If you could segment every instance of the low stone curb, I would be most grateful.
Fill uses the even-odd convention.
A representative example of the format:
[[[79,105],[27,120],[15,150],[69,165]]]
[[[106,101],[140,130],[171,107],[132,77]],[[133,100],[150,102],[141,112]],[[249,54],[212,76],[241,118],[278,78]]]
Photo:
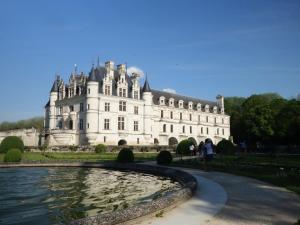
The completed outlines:
[[[157,166],[141,164],[131,164],[109,163],[69,163],[65,164],[57,163],[28,163],[24,164],[0,164],[0,168],[17,167],[76,167],[97,168],[101,168],[121,170],[126,170],[147,173],[169,177],[179,182],[183,186],[180,190],[172,192],[164,196],[149,202],[133,206],[126,209],[104,214],[98,214],[98,215],[75,220],[69,223],[71,225],[108,225],[124,223],[141,217],[153,214],[167,208],[174,207],[180,203],[187,200],[192,197],[197,187],[197,180],[191,175],[183,171],[162,166]]]

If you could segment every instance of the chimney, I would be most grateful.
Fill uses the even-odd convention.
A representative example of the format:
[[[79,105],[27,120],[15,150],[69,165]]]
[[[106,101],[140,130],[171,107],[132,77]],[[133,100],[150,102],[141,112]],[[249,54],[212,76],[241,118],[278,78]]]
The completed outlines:
[[[220,109],[221,114],[224,114],[224,97],[222,95],[218,95],[216,98],[217,100],[217,104]]]
[[[126,65],[124,64],[119,64],[118,66],[117,64],[117,69],[119,74],[125,74],[126,72]]]
[[[114,62],[112,61],[109,61],[105,62],[105,67],[108,72],[113,70],[114,68]]]

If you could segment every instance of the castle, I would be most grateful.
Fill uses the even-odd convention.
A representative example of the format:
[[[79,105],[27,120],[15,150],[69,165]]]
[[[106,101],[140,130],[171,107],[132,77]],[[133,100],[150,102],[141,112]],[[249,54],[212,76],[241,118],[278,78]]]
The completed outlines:
[[[50,92],[50,98],[45,107],[45,127],[44,131],[45,141],[49,146],[70,145],[93,145],[101,143],[108,145],[176,145],[179,141],[190,138],[197,144],[209,137],[216,143],[223,139],[228,139],[230,135],[230,117],[224,113],[224,97],[220,95],[216,97],[216,102],[203,100],[151,89],[147,77],[142,87],[139,82],[140,76],[136,74],[128,75],[125,63],[115,67],[113,61],[107,61],[104,66],[93,66],[89,75],[77,74],[76,70],[71,74],[68,85],[59,77],[56,78]]]

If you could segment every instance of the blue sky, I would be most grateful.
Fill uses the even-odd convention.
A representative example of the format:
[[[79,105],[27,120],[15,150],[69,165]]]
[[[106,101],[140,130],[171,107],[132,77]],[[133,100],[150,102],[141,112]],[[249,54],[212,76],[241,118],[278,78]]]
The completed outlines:
[[[43,107],[49,96],[49,91],[56,73],[67,80],[76,62],[79,71],[88,72],[99,55],[101,62],[111,59],[117,64],[127,62],[128,66],[135,66],[147,72],[151,88],[159,89],[170,88],[181,94],[212,100],[219,94],[226,96],[248,96],[255,93],[276,92],[287,98],[295,96],[300,92],[300,1],[278,0],[235,0],[180,1],[168,0],[137,0],[83,1],[0,0],[0,76],[1,80],[0,95],[0,121],[12,121],[29,117],[43,115]]]

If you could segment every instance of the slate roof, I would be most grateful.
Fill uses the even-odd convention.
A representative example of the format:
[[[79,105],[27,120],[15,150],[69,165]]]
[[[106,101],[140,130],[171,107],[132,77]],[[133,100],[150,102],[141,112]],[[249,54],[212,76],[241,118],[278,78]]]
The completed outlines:
[[[188,102],[191,101],[193,102],[193,109],[196,109],[198,103],[201,103],[202,107],[203,108],[204,108],[206,104],[210,106],[210,109],[211,111],[214,106],[217,106],[217,102],[210,101],[186,96],[171,93],[157,90],[152,89],[151,91],[153,95],[153,103],[157,105],[159,105],[159,99],[162,95],[163,96],[166,98],[166,103],[168,106],[169,99],[172,98],[174,99],[174,106],[178,108],[179,100],[183,100],[184,102],[184,108],[188,109]]]
[[[151,91],[150,86],[148,82],[147,76],[144,84],[144,85],[142,89],[142,92],[150,92]]]

